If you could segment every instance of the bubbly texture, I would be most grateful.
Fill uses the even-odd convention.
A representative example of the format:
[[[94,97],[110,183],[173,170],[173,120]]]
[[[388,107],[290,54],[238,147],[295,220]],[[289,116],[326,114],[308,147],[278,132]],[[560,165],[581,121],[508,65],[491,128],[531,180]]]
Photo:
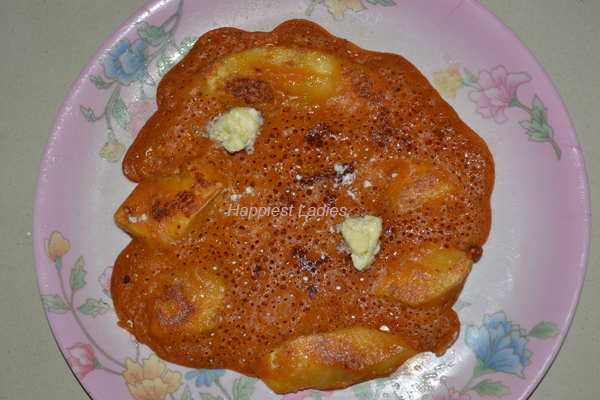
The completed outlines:
[[[427,350],[441,355],[456,341],[461,325],[452,307],[489,234],[491,219],[490,198],[494,180],[494,161],[484,141],[464,123],[415,67],[399,55],[366,51],[306,20],[291,20],[268,32],[247,32],[231,28],[216,29],[203,35],[184,59],[160,81],[157,96],[158,110],[148,121],[125,156],[122,170],[130,180],[140,183],[114,216],[118,225],[134,238],[115,261],[111,290],[120,324],[164,359],[192,368],[226,368],[262,378],[277,393],[308,388],[338,388],[391,373],[410,356]],[[255,109],[262,118],[259,134],[228,150],[210,137],[210,127],[218,117],[238,107]],[[347,220],[358,221],[367,215],[381,220],[381,236],[359,250],[369,258],[368,268],[357,270],[339,227]]]

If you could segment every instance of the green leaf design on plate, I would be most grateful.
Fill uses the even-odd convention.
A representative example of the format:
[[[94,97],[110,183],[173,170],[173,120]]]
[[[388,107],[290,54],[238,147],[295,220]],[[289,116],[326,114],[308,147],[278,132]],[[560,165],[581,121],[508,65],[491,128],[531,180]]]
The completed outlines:
[[[542,101],[541,101],[536,94],[533,101],[533,108],[529,111],[532,117],[530,121],[521,121],[520,123],[522,127],[526,129],[530,140],[538,142],[544,142],[546,141],[551,143],[559,159],[561,155],[561,151],[557,144],[553,141],[553,130],[547,123],[547,108],[545,108]],[[518,102],[515,95],[515,99],[513,102]]]
[[[91,298],[88,298],[85,304],[79,307],[78,310],[87,315],[91,315],[95,318],[99,314],[103,314],[112,309],[111,308],[110,305],[100,299],[96,300]]]
[[[48,312],[54,312],[60,314],[67,312],[69,309],[58,295],[42,295],[42,300],[44,305],[48,306]]]
[[[189,387],[189,385],[185,385],[187,386],[185,387],[181,397],[181,400],[192,400],[192,396]]]
[[[379,390],[383,389],[391,380],[391,378],[378,378],[376,379],[377,389]]]
[[[376,384],[374,393],[372,395],[372,399],[375,400],[380,398],[380,395],[381,391],[393,380],[390,378],[377,378],[375,381]]]
[[[194,45],[197,40],[197,38],[193,38],[187,37],[182,40],[182,41],[179,47],[180,52],[182,56],[184,56],[188,54],[188,53]]]
[[[370,382],[364,382],[359,384],[352,386],[352,388],[358,400],[372,400],[372,395]]]
[[[84,268],[84,260],[82,256],[78,260],[75,265],[71,271],[70,282],[70,286],[73,292],[74,292],[83,287],[86,283],[84,280],[86,273],[83,268]]]
[[[323,0],[313,0],[305,12],[305,17],[309,17],[316,6],[323,3],[325,1]]]
[[[546,123],[540,123],[534,119],[530,121],[521,121],[520,123],[527,131],[526,133],[530,136],[529,140],[540,142],[547,141],[551,141],[553,137],[553,131],[551,127]]]
[[[461,300],[457,300],[453,306],[452,305],[452,309],[456,312],[457,312],[463,308],[469,306],[473,304]]]
[[[488,368],[484,368],[484,363],[482,359],[478,356],[476,356],[476,365],[474,371],[474,377],[478,377],[483,375],[485,374],[494,373],[498,372],[496,370]]]
[[[151,75],[149,74],[145,74],[145,76],[143,82],[147,84],[148,85],[155,86],[156,84],[153,79]]]
[[[109,83],[104,81],[100,76],[90,76],[90,80],[97,88],[101,89],[105,89],[110,87],[114,81]]]
[[[254,391],[255,384],[257,380],[256,378],[251,378],[246,376],[242,376],[242,377],[236,380],[233,385],[233,396],[235,400],[249,400],[251,395]]]
[[[173,61],[170,59],[166,57],[161,57],[157,62],[157,70],[160,76],[162,77],[168,73],[173,67],[175,65]]]
[[[223,400],[223,398],[219,396],[217,397],[214,396],[208,393],[199,393],[200,396],[202,400]]]
[[[118,93],[116,94],[112,110],[112,114],[115,119],[119,125],[123,128],[127,128],[127,118],[126,107],[124,103],[120,97]]]
[[[367,0],[369,3],[374,4],[381,4],[385,6],[391,6],[397,4],[391,0]]]
[[[486,395],[500,397],[507,395],[511,393],[509,388],[503,385],[500,381],[496,382],[492,382],[489,378],[480,382],[471,389],[476,391],[482,397]]]
[[[152,26],[145,22],[142,22],[137,25],[137,29],[139,36],[149,42],[152,46],[156,46],[160,44],[164,40],[166,36],[164,30],[161,28],[156,26]]]
[[[533,102],[533,107],[531,110],[531,115],[532,117],[530,121],[521,121],[520,124],[529,131],[526,133],[530,135],[529,140],[538,141],[550,141],[553,137],[553,130],[547,123],[547,110],[540,99],[535,95]]]
[[[91,123],[97,121],[99,118],[95,116],[93,110],[80,106],[80,109],[86,120]]]
[[[312,393],[310,397],[311,398],[315,400],[322,400],[322,394],[319,392],[314,392],[316,393]]]
[[[547,122],[547,110],[544,106],[542,102],[536,94],[533,101],[532,118],[535,121],[537,121],[542,124]]]
[[[477,77],[465,68],[464,70],[466,78],[469,83],[477,83],[478,80]]]
[[[532,336],[537,337],[541,339],[552,338],[556,336],[561,333],[561,332],[554,323],[546,323],[542,322],[537,325],[531,330],[527,336]]]

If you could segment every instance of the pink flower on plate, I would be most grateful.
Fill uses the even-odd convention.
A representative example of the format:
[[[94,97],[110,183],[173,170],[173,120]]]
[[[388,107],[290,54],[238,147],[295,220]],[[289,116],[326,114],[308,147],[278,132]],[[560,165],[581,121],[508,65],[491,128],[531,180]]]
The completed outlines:
[[[98,280],[100,285],[105,292],[106,293],[110,293],[110,286],[113,268],[114,267],[110,266],[105,269],[104,273],[100,276]]]
[[[531,78],[526,72],[514,73],[507,73],[506,69],[502,66],[498,66],[490,71],[480,71],[477,82],[482,89],[479,91],[473,91],[468,94],[469,98],[477,104],[477,112],[485,118],[494,118],[495,122],[500,123],[505,123],[507,119],[504,114],[504,110],[515,100],[515,94],[518,86],[522,83],[529,82]]]
[[[155,98],[147,98],[147,99],[135,101],[128,106],[127,112],[130,116],[130,128],[131,128],[133,137],[137,136],[142,127],[144,126],[147,121],[158,109],[158,107]]]
[[[71,368],[76,375],[78,379],[83,379],[88,373],[94,369],[96,364],[93,349],[90,345],[78,342],[66,350],[70,353],[70,357],[66,359]]]
[[[423,397],[423,400],[471,400],[470,395],[466,394],[462,394],[458,391],[453,388],[448,388],[446,384],[443,384],[434,389],[431,393]]]
[[[305,390],[304,390],[293,393],[286,394],[281,400],[305,400],[303,399],[310,397],[313,393],[317,392],[316,391],[309,389]],[[323,396],[321,397],[328,397],[332,395],[332,392],[321,392],[319,393]]]

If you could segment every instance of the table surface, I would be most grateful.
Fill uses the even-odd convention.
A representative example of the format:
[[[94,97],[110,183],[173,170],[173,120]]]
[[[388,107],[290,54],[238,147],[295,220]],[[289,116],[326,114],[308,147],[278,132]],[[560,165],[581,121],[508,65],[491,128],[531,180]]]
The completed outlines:
[[[118,1],[114,0],[93,1],[89,0],[18,1],[0,0],[2,11],[0,18],[1,77],[0,116],[2,145],[0,149],[0,230],[4,251],[0,261],[2,277],[0,285],[0,363],[3,372],[0,399],[88,399],[59,350],[46,319],[37,287],[32,249],[32,214],[36,176],[47,136],[61,104],[78,74],[98,48],[125,20],[144,4],[145,0]],[[600,75],[597,71],[600,57],[600,0],[480,0],[483,4],[508,25],[532,51],[553,81],[569,112],[582,145],[590,182],[592,206],[595,210],[600,203],[600,141],[595,139],[600,125]],[[529,400],[577,398],[582,399],[596,398],[594,382],[600,369],[600,347],[597,343],[600,315],[600,248],[592,245],[587,274],[579,305],[565,342],[550,370]],[[598,243],[599,223],[592,220],[592,244]]]

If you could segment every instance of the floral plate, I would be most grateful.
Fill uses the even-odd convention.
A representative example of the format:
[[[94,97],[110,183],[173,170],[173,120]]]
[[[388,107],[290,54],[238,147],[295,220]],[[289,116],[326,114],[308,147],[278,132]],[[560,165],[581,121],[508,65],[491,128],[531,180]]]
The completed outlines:
[[[373,400],[380,398],[400,399],[473,400],[488,396],[522,400],[530,394],[557,354],[574,313],[586,269],[590,237],[590,207],[586,173],[581,150],[568,114],[549,78],[526,47],[492,14],[473,0],[316,0],[263,2],[256,0],[154,0],[135,14],[105,43],[83,70],[62,106],[49,137],[39,172],[34,214],[34,250],[41,297],[58,343],[74,373],[94,399],[163,399],[242,400],[323,398]],[[156,86],[164,74],[187,53],[196,38],[215,27],[232,26],[247,30],[269,30],[290,18],[307,18],[366,49],[399,53],[416,65],[472,128],[486,140],[494,156],[498,175],[492,201],[494,224],[482,259],[475,267],[455,308],[462,322],[461,337],[442,358],[426,353],[413,358],[391,376],[335,392],[305,391],[284,396],[274,394],[261,381],[224,370],[193,370],[164,362],[117,325],[109,289],[113,261],[130,239],[114,225],[112,214],[135,186],[122,175],[119,161],[148,117],[156,110]]]

